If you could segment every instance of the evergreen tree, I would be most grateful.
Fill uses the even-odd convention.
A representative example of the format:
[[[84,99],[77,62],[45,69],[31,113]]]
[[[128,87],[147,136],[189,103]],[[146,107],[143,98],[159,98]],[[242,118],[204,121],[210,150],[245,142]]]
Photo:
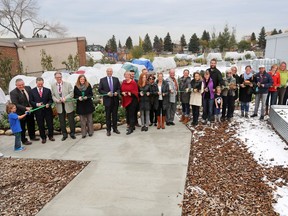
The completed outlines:
[[[236,31],[234,27],[233,30],[229,40],[229,44],[228,48],[231,50],[235,50],[237,47],[237,43],[236,38],[235,34],[236,36]]]
[[[251,42],[256,41],[256,37],[254,32],[252,32],[251,37]]]
[[[169,31],[164,39],[164,51],[172,52],[173,50],[173,46],[171,38],[169,33]]]
[[[180,39],[180,41],[182,52],[183,50],[183,49],[186,45],[187,47],[187,43],[185,37],[185,36],[183,33]]]
[[[105,50],[108,52],[117,52],[117,48],[116,39],[114,35],[113,35],[111,39],[109,39],[105,47]]]
[[[275,35],[279,33],[278,32],[275,27],[274,29],[271,33],[271,35]]]
[[[205,30],[204,30],[202,35],[201,40],[204,40],[208,42],[210,41],[210,36],[209,32],[208,32]]]
[[[161,46],[161,53],[164,49],[164,42],[162,38],[159,39]]]
[[[192,53],[196,53],[199,52],[200,41],[195,32],[191,37],[190,40],[188,47],[188,50],[192,52]]]
[[[132,49],[133,47],[133,45],[131,37],[129,36],[126,41],[125,45],[128,50]]]
[[[282,30],[280,29],[279,28],[278,34],[282,34]]]
[[[266,46],[266,38],[265,40],[266,34],[265,29],[266,28],[262,27],[258,37],[258,45],[260,49],[264,50]]]
[[[226,24],[224,28],[224,31],[219,33],[218,40],[217,40],[218,42],[220,51],[223,52],[224,50],[229,48],[229,42],[231,35],[229,31],[228,25]]]
[[[149,36],[148,33],[145,35],[145,37],[142,45],[143,49],[144,52],[147,53],[152,51],[152,44]]]
[[[122,43],[121,45],[120,39],[118,45],[119,49],[122,48]]]
[[[162,51],[162,45],[160,41],[160,40],[157,35],[155,35],[153,45],[153,49],[158,53]]]
[[[117,52],[117,45],[115,36],[113,35],[111,39],[111,44],[110,42],[111,47],[111,51],[113,52]]]
[[[211,39],[209,42],[209,47],[213,49],[215,49],[219,46],[218,41],[216,36],[215,31],[213,31]]]

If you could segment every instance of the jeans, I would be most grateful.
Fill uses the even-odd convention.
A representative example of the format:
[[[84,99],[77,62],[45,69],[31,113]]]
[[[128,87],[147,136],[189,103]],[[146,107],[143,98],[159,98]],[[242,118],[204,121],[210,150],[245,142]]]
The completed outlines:
[[[14,150],[15,150],[21,147],[21,132],[16,132],[18,133],[14,133],[15,137],[15,141]]]
[[[162,117],[166,116],[166,110],[163,109],[163,100],[159,100],[159,104],[156,114],[157,117],[160,117],[162,113]]]
[[[182,103],[182,115],[186,115],[184,116],[188,117],[190,113],[190,104],[188,103]]]
[[[244,112],[244,110],[247,114],[249,111],[249,102],[241,102],[241,111]]]
[[[150,115],[150,111],[149,110],[143,111],[145,110],[140,110],[141,116],[141,125],[144,126],[148,126],[149,122]]]
[[[254,114],[257,114],[258,112],[259,107],[260,103],[261,100],[261,116],[264,116],[265,105],[267,97],[267,93],[263,94],[256,94],[255,97],[255,105]]]
[[[202,116],[204,120],[208,119],[208,121],[212,121],[211,120],[213,113],[213,111],[214,99],[203,99],[203,116]]]
[[[168,104],[166,116],[166,122],[172,122],[174,121],[174,117],[176,112],[177,102],[173,103],[169,102]]]
[[[278,93],[277,91],[273,92],[270,92],[269,90],[266,101],[266,106],[267,108],[270,103],[270,107],[272,105],[276,105],[277,101]],[[270,98],[270,102],[269,104],[269,100]]]

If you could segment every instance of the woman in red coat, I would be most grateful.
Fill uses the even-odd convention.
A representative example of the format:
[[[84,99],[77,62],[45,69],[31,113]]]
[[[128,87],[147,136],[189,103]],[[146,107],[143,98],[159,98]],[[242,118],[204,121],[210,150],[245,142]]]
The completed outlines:
[[[266,101],[266,110],[265,115],[268,115],[269,105],[276,105],[277,101],[278,91],[277,91],[280,86],[280,73],[278,71],[278,66],[279,65],[275,64],[271,66],[271,69],[269,73],[273,80],[273,84],[269,89]],[[269,100],[270,98],[270,102],[269,104]]]
[[[125,107],[126,111],[126,117],[127,123],[129,126],[128,130],[126,134],[127,135],[131,134],[135,128],[136,118],[135,120],[137,110],[138,98],[138,88],[137,83],[133,80],[132,80],[130,72],[126,71],[124,74],[125,79],[122,84],[121,86],[122,102],[122,106]]]

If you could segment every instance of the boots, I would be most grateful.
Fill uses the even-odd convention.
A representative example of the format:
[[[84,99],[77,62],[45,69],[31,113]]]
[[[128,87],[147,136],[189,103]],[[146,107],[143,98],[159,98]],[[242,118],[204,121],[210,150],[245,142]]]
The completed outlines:
[[[244,111],[241,111],[241,117],[244,117]]]
[[[265,109],[265,114],[263,115],[269,115],[268,110],[269,107],[267,105]]]
[[[217,119],[220,124],[221,122],[221,115],[217,115]]]
[[[248,112],[245,112],[245,118],[248,118]]]
[[[166,117],[164,116],[162,116],[162,129],[165,129],[165,121]]]
[[[179,122],[183,122],[185,118],[185,115],[182,115],[180,120],[179,121]]]
[[[161,127],[161,116],[157,116],[157,129],[160,129]]]
[[[189,121],[189,117],[187,116],[183,118],[185,119],[181,122],[184,124],[187,124]]]

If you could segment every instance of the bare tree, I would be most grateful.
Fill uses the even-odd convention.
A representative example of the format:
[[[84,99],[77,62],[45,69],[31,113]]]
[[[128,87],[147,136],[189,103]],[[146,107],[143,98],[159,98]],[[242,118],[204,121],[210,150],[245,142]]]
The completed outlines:
[[[17,38],[25,38],[23,32],[24,24],[32,24],[34,28],[32,33],[32,37],[34,37],[41,32],[45,32],[59,36],[64,36],[68,30],[63,26],[59,23],[49,23],[44,20],[40,20],[38,17],[38,12],[39,8],[37,0],[0,0],[0,27],[4,28],[0,32],[0,33],[5,34],[9,32],[13,33]]]

